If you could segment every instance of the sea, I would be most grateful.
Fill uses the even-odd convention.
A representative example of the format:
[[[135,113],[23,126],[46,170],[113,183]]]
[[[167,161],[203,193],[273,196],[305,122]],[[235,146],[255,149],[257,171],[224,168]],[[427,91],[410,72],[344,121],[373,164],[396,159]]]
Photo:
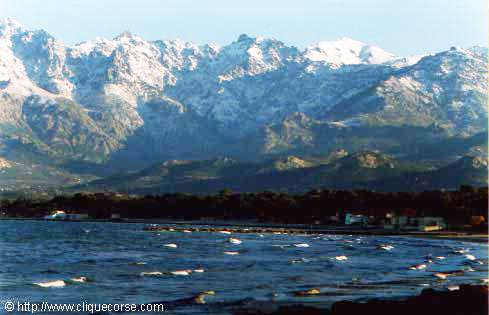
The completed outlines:
[[[455,240],[427,239],[399,236],[323,235],[272,234],[189,232],[156,232],[144,231],[145,224],[97,222],[57,222],[26,220],[0,220],[0,314],[21,314],[34,313],[25,305],[36,305],[36,313],[41,305],[92,305],[89,309],[44,311],[45,314],[231,314],[240,310],[257,310],[270,311],[280,306],[303,304],[308,306],[329,307],[335,302],[344,300],[365,301],[373,298],[388,299],[400,299],[419,294],[423,289],[456,290],[460,284],[482,284],[487,282],[488,264],[488,244]],[[101,309],[101,304],[163,305],[165,309],[152,312],[130,311],[121,308]],[[201,300],[193,299],[201,292],[207,292]],[[310,294],[299,293],[312,289],[319,289]],[[11,312],[6,311],[6,306],[16,306]]]

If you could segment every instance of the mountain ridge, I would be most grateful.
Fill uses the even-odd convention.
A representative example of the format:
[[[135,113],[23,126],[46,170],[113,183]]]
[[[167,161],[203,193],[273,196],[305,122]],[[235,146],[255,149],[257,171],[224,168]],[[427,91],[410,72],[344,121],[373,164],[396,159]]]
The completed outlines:
[[[216,193],[221,190],[230,189],[237,192],[284,191],[291,193],[302,193],[316,188],[331,189],[366,189],[378,191],[418,191],[439,189],[456,190],[460,185],[487,186],[487,158],[464,156],[444,166],[434,169],[427,165],[397,159],[379,152],[367,151],[354,152],[349,154],[344,150],[335,156],[324,156],[320,158],[289,156],[271,159],[257,163],[243,162],[225,157],[202,161],[169,161],[161,162],[139,171],[122,173],[94,181],[86,185],[74,186],[73,191],[102,191],[109,190],[123,193],[156,194],[183,192],[198,194]]]
[[[227,46],[201,45],[179,40],[148,41],[127,31],[112,39],[98,38],[68,47],[44,31],[28,31],[12,19],[0,18],[0,158],[17,163],[45,163],[54,168],[79,163],[97,163],[111,169],[140,169],[162,160],[201,160],[224,156],[248,160],[263,160],[275,155],[306,155],[343,149],[350,151],[375,150],[398,156],[410,156],[412,147],[422,147],[452,139],[468,139],[474,135],[487,131],[487,48],[476,47],[465,49],[453,47],[443,52],[410,57],[399,57],[373,46],[347,38],[317,43],[301,50],[275,39],[252,38],[244,34]],[[93,175],[98,175],[97,167],[93,167]]]

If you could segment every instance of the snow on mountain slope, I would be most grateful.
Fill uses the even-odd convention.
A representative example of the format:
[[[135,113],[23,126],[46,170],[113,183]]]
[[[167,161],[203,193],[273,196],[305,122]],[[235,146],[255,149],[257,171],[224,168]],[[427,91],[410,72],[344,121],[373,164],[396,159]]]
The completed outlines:
[[[0,25],[0,138],[13,138],[23,131],[36,146],[62,153],[64,149],[76,158],[93,159],[100,154],[106,160],[115,152],[123,151],[131,155],[136,147],[157,159],[166,156],[181,158],[218,155],[227,150],[248,151],[246,140],[273,125],[280,125],[296,112],[318,122],[301,129],[303,133],[315,137],[312,125],[338,129],[365,126],[443,126],[452,135],[467,136],[488,127],[482,120],[487,117],[487,49],[479,47],[468,49],[455,49],[437,54],[409,57],[398,57],[377,47],[347,38],[321,42],[302,51],[274,39],[254,38],[242,34],[234,43],[220,47],[216,45],[200,45],[179,40],[147,41],[127,31],[114,39],[99,38],[69,47],[43,31],[27,31],[12,19],[2,18]],[[292,149],[304,142],[312,148],[314,141],[295,141],[296,136],[286,134],[295,130],[286,127],[280,135],[280,148]],[[50,113],[57,113],[77,128],[49,118]],[[32,124],[45,124],[51,132],[45,133]],[[274,147],[272,143],[264,137],[265,147]],[[320,143],[333,143],[336,139],[327,139]],[[77,138],[77,129],[85,136]]]
[[[315,45],[307,47],[304,55],[306,59],[316,62],[324,62],[330,64],[332,68],[337,68],[343,65],[360,64],[378,64],[387,62],[396,59],[395,55],[375,46],[367,45],[361,42],[346,37],[335,41],[322,41]]]
[[[365,95],[360,98],[356,97],[332,109],[330,115],[339,120],[355,117],[365,124],[398,126],[407,125],[425,127],[435,126],[451,135],[468,136],[487,130],[487,108],[484,104],[487,98],[488,84],[487,59],[482,55],[467,49],[460,49],[454,48],[448,51],[424,57],[417,63],[389,76],[385,80],[381,81]]]

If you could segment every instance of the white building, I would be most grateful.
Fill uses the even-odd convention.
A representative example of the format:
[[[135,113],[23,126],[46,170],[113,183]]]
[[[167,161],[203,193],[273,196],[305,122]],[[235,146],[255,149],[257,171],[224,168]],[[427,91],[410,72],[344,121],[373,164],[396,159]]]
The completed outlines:
[[[418,219],[418,229],[421,231],[426,231],[424,232],[433,231],[437,231],[442,230],[447,228],[447,225],[443,217],[421,217],[419,218]]]
[[[364,215],[356,215],[349,213],[347,213],[345,217],[345,223],[346,225],[357,224],[365,224],[365,226],[368,222],[368,217]]]
[[[62,220],[66,219],[66,213],[63,211],[57,210],[51,214],[44,217],[44,219],[49,220]]]

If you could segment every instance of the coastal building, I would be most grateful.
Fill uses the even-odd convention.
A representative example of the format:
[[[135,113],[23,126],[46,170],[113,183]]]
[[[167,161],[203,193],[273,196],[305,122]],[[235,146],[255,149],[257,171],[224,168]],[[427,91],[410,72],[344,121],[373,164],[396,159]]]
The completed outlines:
[[[390,212],[386,214],[384,221],[384,229],[394,229],[413,230],[417,230],[419,222],[419,217],[416,216],[416,211],[408,209],[401,212],[403,213],[398,214]]]
[[[73,220],[71,221],[84,220],[89,219],[89,218],[88,214],[84,213],[66,213],[65,211],[59,210],[55,210],[51,212],[51,214],[45,216],[44,219],[49,220]]]
[[[57,210],[53,212],[49,215],[46,215],[44,218],[44,219],[49,220],[62,220],[66,219],[66,214],[65,212],[60,210]]]
[[[410,230],[417,230],[426,232],[433,231],[438,231],[442,230],[447,229],[447,224],[444,218],[440,217],[422,217],[403,215],[400,216],[396,215],[392,215],[385,220],[384,229]]]
[[[447,225],[444,218],[440,217],[421,217],[419,218],[418,219],[418,229],[425,232],[442,230],[447,228]]]
[[[358,214],[356,215],[351,213],[347,213],[345,217],[345,224],[348,225],[357,224],[366,225],[368,222],[368,217],[364,215]]]

